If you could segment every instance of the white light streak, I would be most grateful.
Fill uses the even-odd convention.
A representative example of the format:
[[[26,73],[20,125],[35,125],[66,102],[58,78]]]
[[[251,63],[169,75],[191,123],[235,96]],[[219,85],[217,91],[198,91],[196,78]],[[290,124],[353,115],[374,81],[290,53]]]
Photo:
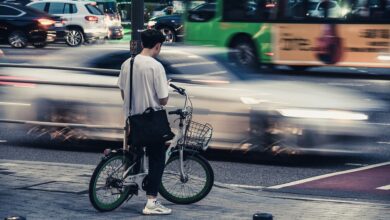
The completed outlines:
[[[328,119],[347,120],[367,120],[368,116],[364,114],[345,111],[329,110],[319,110],[299,109],[277,109],[278,112],[282,115],[286,117],[304,118],[321,119]]]
[[[31,104],[27,103],[20,103],[6,102],[0,102],[0,105],[16,106],[31,106]]]
[[[386,186],[382,186],[375,189],[384,190],[390,190],[390,185],[384,185]]]
[[[173,67],[182,67],[193,66],[204,65],[208,65],[215,64],[217,63],[213,61],[210,61],[206,62],[202,62],[192,63],[188,63],[176,64],[170,65]]]

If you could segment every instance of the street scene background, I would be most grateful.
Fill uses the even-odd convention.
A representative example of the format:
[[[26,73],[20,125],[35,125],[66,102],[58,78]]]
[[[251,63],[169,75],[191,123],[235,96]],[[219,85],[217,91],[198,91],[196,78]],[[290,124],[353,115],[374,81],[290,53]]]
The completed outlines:
[[[251,219],[254,214],[260,212],[270,213],[277,219],[386,219],[390,214],[390,89],[388,20],[376,20],[377,26],[371,26],[364,20],[353,28],[348,24],[339,29],[345,46],[348,39],[351,46],[333,57],[309,43],[318,41],[314,29],[334,34],[336,29],[332,26],[311,26],[309,33],[308,24],[276,25],[254,30],[261,40],[267,39],[267,33],[279,33],[271,43],[287,41],[278,45],[271,53],[265,45],[258,53],[246,44],[232,44],[228,47],[211,45],[207,40],[192,44],[203,36],[177,31],[177,27],[159,26],[159,16],[175,16],[185,6],[176,2],[148,2],[145,7],[145,28],[155,28],[161,30],[167,38],[157,59],[162,63],[171,82],[185,89],[194,101],[194,121],[212,124],[214,131],[208,150],[200,153],[209,160],[215,175],[215,184],[209,196],[194,205],[178,205],[164,201],[174,213],[166,219]],[[105,149],[117,149],[122,147],[123,121],[120,92],[116,84],[122,63],[130,57],[129,44],[131,32],[125,3],[117,1],[118,18],[105,11],[109,6],[102,4],[101,9],[116,24],[104,39],[83,40],[77,45],[69,45],[77,42],[77,32],[72,41],[49,42],[42,48],[33,42],[26,42],[26,47],[17,48],[18,44],[3,42],[0,47],[0,218],[23,215],[29,219],[60,219],[89,218],[96,219],[139,218],[144,204],[143,191],[113,212],[101,213],[93,209],[88,200],[88,182]],[[183,105],[183,99],[171,90],[167,110],[173,110]],[[374,11],[380,17],[380,10],[354,12],[352,5],[349,17],[344,13],[341,19],[352,19]],[[227,16],[225,22],[219,26],[227,32],[234,29]],[[202,26],[189,18],[188,28],[195,29]],[[210,12],[190,12],[207,20]],[[311,10],[310,17],[323,18],[319,11]],[[177,127],[177,119],[170,115],[171,126]],[[353,38],[346,37],[351,32],[364,33]],[[247,1],[251,11],[255,1]],[[388,2],[384,1],[383,9],[388,11]],[[257,54],[255,68],[251,58]],[[324,16],[332,16],[333,11],[327,11]],[[277,7],[270,1],[267,8]],[[293,34],[304,35],[305,39],[298,38]],[[199,2],[190,7],[199,7]],[[215,4],[213,0],[204,4]]]

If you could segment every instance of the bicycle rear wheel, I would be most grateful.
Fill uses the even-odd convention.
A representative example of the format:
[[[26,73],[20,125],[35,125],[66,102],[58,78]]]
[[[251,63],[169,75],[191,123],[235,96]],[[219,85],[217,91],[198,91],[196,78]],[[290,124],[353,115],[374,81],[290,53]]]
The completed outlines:
[[[180,159],[179,155],[172,156],[168,161],[165,168],[160,189],[160,194],[169,201],[179,204],[189,204],[197,202],[206,197],[212,188],[214,181],[214,173],[208,161],[198,154],[189,154],[184,156],[184,169],[185,175],[183,178],[180,173]]]
[[[94,208],[101,212],[111,211],[117,208],[127,199],[130,194],[130,189],[123,185],[122,177],[124,170],[124,164],[128,162],[125,156],[124,157],[122,152],[119,152],[102,160],[95,169],[90,181],[89,188],[89,198]]]

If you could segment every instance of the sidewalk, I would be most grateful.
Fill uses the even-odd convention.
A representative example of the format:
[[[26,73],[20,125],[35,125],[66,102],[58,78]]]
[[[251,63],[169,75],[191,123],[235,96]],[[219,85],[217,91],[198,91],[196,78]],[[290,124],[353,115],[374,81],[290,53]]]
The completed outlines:
[[[0,219],[13,215],[20,215],[29,219],[144,219],[156,219],[156,216],[142,216],[141,212],[145,201],[143,193],[133,198],[115,211],[106,213],[100,213],[93,209],[88,199],[88,183],[94,167],[89,165],[81,165],[24,161],[18,161],[0,160]],[[168,207],[173,209],[173,215],[157,217],[160,219],[252,219],[253,214],[257,212],[271,213],[277,220],[308,219],[341,219],[345,220],[349,219],[370,220],[388,219],[390,215],[390,204],[379,204],[359,202],[344,202],[316,199],[311,199],[296,197],[286,197],[282,194],[259,191],[254,191],[237,188],[227,187],[217,184],[205,199],[195,204],[189,205],[178,205],[163,201]]]

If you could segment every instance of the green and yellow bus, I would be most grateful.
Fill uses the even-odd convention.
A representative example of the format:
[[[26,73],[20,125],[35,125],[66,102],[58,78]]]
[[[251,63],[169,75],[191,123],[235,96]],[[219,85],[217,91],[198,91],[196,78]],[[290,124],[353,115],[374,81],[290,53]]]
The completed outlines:
[[[297,69],[304,69],[308,67],[325,65],[367,67],[377,67],[390,68],[390,0],[214,0],[209,0],[185,13],[185,42],[201,45],[213,45],[230,48],[229,57],[239,64],[246,66],[269,65],[287,65]]]

